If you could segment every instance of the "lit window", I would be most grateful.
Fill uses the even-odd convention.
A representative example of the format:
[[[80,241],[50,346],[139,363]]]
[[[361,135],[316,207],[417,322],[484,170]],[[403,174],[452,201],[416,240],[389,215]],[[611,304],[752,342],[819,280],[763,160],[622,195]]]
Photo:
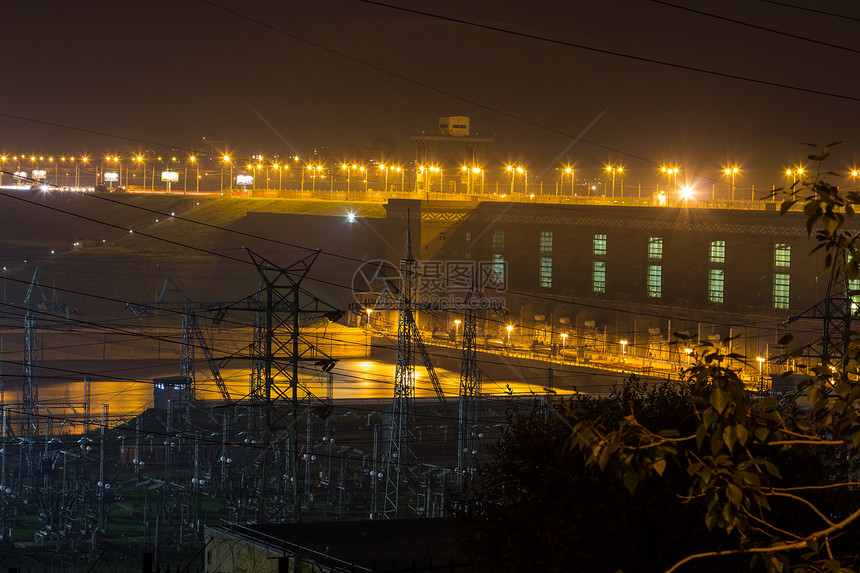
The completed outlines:
[[[709,259],[711,264],[721,264],[725,263],[725,241],[719,240],[717,241],[711,241],[710,246],[710,255]]]
[[[777,309],[789,309],[790,282],[790,275],[785,273],[774,273],[773,278],[773,306]]]
[[[708,294],[708,298],[710,302],[717,303],[724,303],[724,269],[709,269]]]
[[[647,293],[649,297],[660,298],[662,297],[662,265],[648,265],[647,286]]]
[[[493,231],[492,243],[492,247],[494,252],[499,252],[504,250],[504,229],[497,229]]]
[[[499,254],[493,254],[493,280],[495,284],[503,284],[504,280],[505,270],[505,265],[503,255]]]
[[[593,261],[592,284],[592,290],[596,293],[606,293],[606,265],[605,261]]]
[[[596,256],[605,256],[607,253],[607,236],[604,234],[595,234],[593,241],[593,254]]]
[[[552,251],[553,235],[553,231],[540,231],[539,244],[540,252],[545,253],[553,252]]]
[[[860,279],[848,279],[848,286],[849,294],[851,301],[851,310],[852,314],[856,314],[860,308]]]
[[[790,267],[791,258],[790,245],[778,243],[774,247],[774,267],[786,268]]]
[[[471,240],[471,232],[466,232],[465,235],[465,240],[466,242],[470,242]]]
[[[539,286],[548,288],[552,286],[552,259],[548,257],[542,257],[540,260],[540,265]]]
[[[648,258],[651,260],[661,260],[663,253],[663,239],[660,237],[649,237],[648,254]]]

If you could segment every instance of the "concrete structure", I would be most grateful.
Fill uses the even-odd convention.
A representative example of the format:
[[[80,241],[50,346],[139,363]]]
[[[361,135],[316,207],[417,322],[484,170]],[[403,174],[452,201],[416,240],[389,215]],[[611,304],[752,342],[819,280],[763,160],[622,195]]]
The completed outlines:
[[[206,548],[206,573],[294,572],[405,571],[417,566],[419,571],[469,571],[471,567],[462,551],[455,545],[456,531],[454,521],[446,518],[415,519],[238,526],[210,527],[205,528]]]
[[[690,344],[677,344],[673,333],[682,331],[703,341],[723,341],[735,337],[730,349],[747,355],[755,366],[757,357],[772,358],[783,351],[775,343],[786,331],[795,333],[799,342],[814,340],[820,324],[801,321],[784,328],[782,322],[810,307],[823,298],[829,272],[824,270],[822,253],[809,254],[816,244],[807,235],[802,214],[794,212],[781,217],[776,210],[744,211],[674,207],[638,207],[488,202],[425,202],[393,199],[388,205],[388,245],[402,245],[408,211],[412,220],[421,219],[420,232],[412,225],[417,257],[424,262],[425,273],[460,265],[474,265],[488,277],[500,278],[496,291],[484,289],[487,296],[505,296],[509,315],[487,320],[488,335],[504,338],[506,325],[513,325],[513,335],[520,340],[562,345],[561,334],[592,330],[604,352],[684,362],[683,349]],[[386,255],[391,262],[396,261],[396,249]]]
[[[487,147],[495,141],[493,137],[478,137],[471,134],[470,118],[465,116],[448,116],[439,118],[439,130],[435,133],[423,133],[410,137],[416,146],[416,191],[463,192],[475,187],[470,185],[470,174],[472,169],[485,169],[487,162]],[[469,171],[462,171],[464,166],[468,167]]]

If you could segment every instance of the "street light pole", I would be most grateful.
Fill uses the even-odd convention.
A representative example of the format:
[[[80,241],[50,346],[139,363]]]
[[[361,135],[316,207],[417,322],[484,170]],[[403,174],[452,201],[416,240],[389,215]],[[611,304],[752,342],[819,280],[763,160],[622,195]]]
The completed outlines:
[[[562,362],[564,362],[565,356],[564,354],[565,350],[566,342],[568,335],[567,333],[561,333],[562,344],[561,353]]]
[[[735,166],[727,166],[724,170],[725,174],[730,177],[730,184],[731,200],[734,201],[735,197],[735,176],[738,172],[739,168]]]
[[[347,173],[347,200],[349,199],[350,189],[350,170],[349,166],[342,166],[343,169],[346,169]]]
[[[615,199],[614,198],[615,194],[615,178],[616,168],[611,165],[606,166],[606,171],[611,172],[611,198]]]

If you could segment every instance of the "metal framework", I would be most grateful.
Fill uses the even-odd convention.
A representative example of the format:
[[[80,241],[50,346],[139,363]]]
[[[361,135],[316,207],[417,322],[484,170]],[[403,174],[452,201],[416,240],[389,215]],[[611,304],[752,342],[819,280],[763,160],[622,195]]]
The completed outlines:
[[[415,504],[416,498],[415,488],[419,479],[412,460],[413,454],[411,450],[413,441],[415,386],[415,342],[418,330],[412,312],[414,289],[415,260],[412,256],[410,231],[407,226],[405,256],[400,262],[400,282],[399,295],[397,349],[394,389],[394,395],[389,432],[385,494],[383,516],[389,519],[399,518],[399,504],[401,497],[401,485],[405,480],[408,490],[408,503]],[[410,505],[410,510],[417,511],[417,507]]]
[[[301,521],[302,498],[304,491],[302,466],[299,462],[298,422],[301,399],[306,400],[309,407],[314,395],[306,388],[302,386],[299,377],[300,362],[311,362],[323,372],[330,372],[336,361],[318,349],[301,333],[302,320],[324,317],[334,322],[340,319],[342,312],[325,303],[301,286],[320,251],[316,251],[287,267],[279,267],[256,253],[248,252],[261,277],[261,288],[254,298],[256,305],[251,307],[263,320],[259,343],[262,386],[259,398],[263,399],[264,427],[261,480],[258,501],[258,521],[262,523],[290,518],[296,522]],[[289,479],[285,485],[287,496],[292,501],[291,508],[284,504],[271,504],[270,500],[276,498],[279,487],[272,466],[273,456],[276,450],[275,438],[279,429],[286,430],[286,456]],[[289,402],[288,419],[284,428],[283,417],[275,413],[274,404],[280,401]]]
[[[37,433],[37,425],[31,421],[37,413],[39,405],[39,394],[37,368],[38,364],[38,351],[36,318],[39,313],[52,312],[64,313],[67,321],[70,314],[75,312],[67,303],[49,302],[37,278],[39,266],[35,270],[22,305],[9,304],[10,310],[16,310],[24,313],[24,327],[25,335],[22,394],[22,413],[20,425],[22,436],[31,436]]]
[[[815,305],[802,313],[787,320],[785,325],[800,319],[819,319],[823,321],[823,331],[821,337],[807,346],[811,354],[820,360],[822,371],[826,376],[831,372],[839,372],[843,378],[847,375],[849,366],[847,357],[852,325],[852,315],[856,312],[852,307],[852,300],[847,278],[844,269],[846,261],[846,251],[837,247],[833,252],[833,259],[825,297]]]
[[[461,489],[469,486],[475,466],[478,444],[477,434],[478,414],[478,402],[481,391],[481,374],[477,362],[477,322],[476,309],[471,306],[473,297],[481,295],[477,279],[474,279],[465,300],[461,368],[459,393],[458,430],[458,485]]]
[[[127,303],[126,308],[133,312],[140,320],[149,315],[151,309],[180,311],[182,316],[181,322],[182,330],[180,349],[180,374],[186,381],[184,401],[189,402],[197,399],[195,360],[195,348],[199,348],[203,353],[222,399],[230,401],[231,397],[221,374],[218,362],[215,358],[199,324],[196,313],[201,310],[215,313],[216,321],[218,317],[223,318],[222,309],[232,303],[216,302],[195,303],[165,272],[160,266],[155,266],[165,278],[158,300],[155,304]],[[184,300],[173,302],[164,301],[169,292],[175,292]]]
[[[414,310],[441,310],[437,303],[415,303],[415,260],[412,256],[410,230],[407,226],[405,256],[400,262],[400,288],[386,281],[386,287],[372,308],[376,310],[398,310],[398,333],[394,396],[389,433],[384,510],[382,514],[387,519],[400,517],[399,506],[405,493],[400,490],[403,484],[407,484],[409,509],[414,513],[420,513],[416,493],[419,480],[411,448],[414,438],[415,368],[415,354],[417,350],[427,371],[437,397],[443,408],[448,409],[444,393],[415,319]],[[501,303],[483,300],[475,276],[464,304],[445,308],[449,310],[465,310],[466,318],[459,398],[458,465],[458,485],[463,486],[462,476],[473,467],[477,450],[477,400],[480,394],[481,375],[477,365],[476,326],[477,310],[501,308]],[[398,300],[389,300],[395,292]],[[359,313],[363,308],[351,305]]]

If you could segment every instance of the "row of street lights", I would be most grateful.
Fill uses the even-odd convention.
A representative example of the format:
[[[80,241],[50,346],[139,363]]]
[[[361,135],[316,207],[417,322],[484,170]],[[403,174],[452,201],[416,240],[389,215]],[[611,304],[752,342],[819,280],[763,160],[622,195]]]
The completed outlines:
[[[314,191],[316,178],[325,178],[327,172],[333,190],[335,181],[333,170],[328,170],[323,163],[303,163],[297,155],[281,162],[277,160],[265,161],[260,154],[247,164],[247,169],[255,172],[265,170],[265,189],[269,190],[270,170],[278,171],[278,189],[282,191],[284,171],[293,172],[301,165],[303,191],[305,170],[311,178]],[[44,179],[48,178],[47,172],[40,169],[46,162],[54,172],[54,183],[59,185],[59,171],[66,165],[75,167],[75,187],[79,187],[81,170],[94,165],[88,156],[62,156],[58,158],[23,154],[12,156],[0,156],[0,166],[5,167],[5,163],[17,163],[19,173],[23,162],[25,168],[30,162],[30,167]],[[180,160],[176,157],[164,158],[140,154],[127,158],[143,171],[142,189],[154,190],[158,163],[162,163],[167,171],[176,169]],[[481,165],[466,164],[459,166],[468,194],[475,194],[480,175],[480,193],[484,194],[486,171]],[[621,190],[618,196],[624,198],[624,176],[627,171],[623,165],[606,164],[603,171],[610,177],[604,183],[604,195],[614,199],[616,195],[616,178],[620,179]],[[440,165],[419,165],[416,169],[417,183],[423,182],[423,191],[431,192],[434,175],[439,175],[439,188],[444,191],[444,171]],[[367,193],[370,166],[344,162],[338,165],[347,183],[347,195],[351,190],[353,176],[360,176]],[[522,176],[522,194],[529,194],[529,171],[523,164],[505,164],[503,172],[509,177],[511,194],[515,194],[517,177]],[[123,165],[123,158],[118,155],[107,155],[101,165],[102,179],[106,180],[106,166],[115,165],[119,172],[113,178],[122,186],[124,173],[126,187],[131,183],[132,169]],[[384,177],[384,189],[389,192],[389,176],[400,176],[400,191],[405,192],[406,167],[388,163],[378,163],[377,167],[380,177]],[[564,194],[565,180],[569,181],[571,195],[576,195],[576,166],[567,165],[559,168],[559,179],[556,193]],[[678,183],[679,167],[669,164],[660,166],[658,174],[667,179],[666,186],[669,192],[681,192]],[[187,179],[190,166],[194,170],[196,182],[194,188],[199,193],[201,176],[200,161],[196,155],[190,155],[184,162],[184,191],[189,191]],[[729,182],[731,200],[735,199],[737,179],[742,171],[737,165],[727,165],[720,170]],[[229,182],[232,187],[235,161],[230,155],[226,154],[218,158],[221,173],[220,188],[225,189],[224,172],[229,168]],[[794,189],[807,171],[802,165],[787,168],[784,172]],[[860,179],[860,169],[854,168],[848,174],[853,179]],[[147,186],[147,164],[153,165],[150,181]],[[586,183],[586,195],[597,189]],[[95,165],[97,178],[99,165]],[[297,164],[292,171],[291,163]]]

